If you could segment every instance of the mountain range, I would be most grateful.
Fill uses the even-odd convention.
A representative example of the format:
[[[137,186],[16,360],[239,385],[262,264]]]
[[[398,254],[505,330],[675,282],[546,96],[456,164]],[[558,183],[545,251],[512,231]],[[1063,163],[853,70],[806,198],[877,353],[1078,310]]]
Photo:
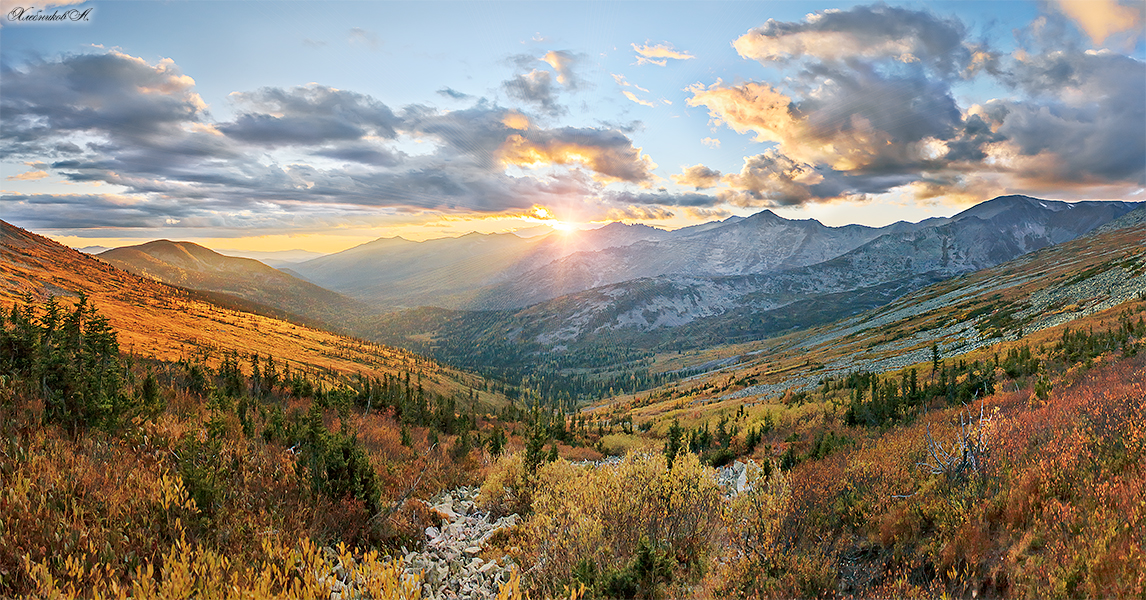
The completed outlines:
[[[524,239],[511,234],[477,234],[419,242],[387,237],[341,252],[291,266],[291,271],[312,282],[347,295],[382,311],[421,306],[461,310],[516,310],[567,295],[618,283],[663,276],[717,278],[778,273],[824,263],[854,252],[846,267],[878,268],[877,279],[890,282],[906,271],[916,274],[933,271],[946,276],[997,264],[1023,253],[1071,239],[1130,210],[1135,204],[1120,202],[1069,203],[1018,196],[1004,196],[979,204],[951,218],[935,218],[916,223],[899,222],[879,228],[856,225],[829,227],[814,220],[787,220],[766,210],[746,218],[734,218],[673,231],[615,223],[597,230]],[[888,265],[889,260],[904,258],[902,265]]]
[[[528,353],[561,352],[598,354],[603,346],[616,345],[653,350],[691,348],[766,337],[787,330],[825,323],[882,305],[899,296],[941,280],[993,266],[1038,249],[1072,240],[1131,211],[1137,204],[1118,202],[1065,203],[1019,196],[1006,196],[987,201],[949,218],[871,228],[856,226],[831,228],[814,221],[787,221],[768,211],[714,228],[601,251],[577,253],[483,291],[512,305],[520,297],[538,297],[545,286],[558,287],[572,280],[560,267],[571,262],[584,266],[573,273],[598,274],[596,282],[648,272],[645,276],[580,290],[522,308],[483,313],[425,309],[388,316],[374,334],[390,341],[430,340],[441,356],[462,361],[476,347],[499,347],[498,354],[512,356],[511,348],[529,348]]]
[[[746,218],[735,217],[674,231],[616,223],[598,229],[525,238],[510,234],[474,234],[419,242],[389,237],[277,270],[252,259],[227,257],[196,244],[163,240],[102,252],[100,260],[170,284],[238,298],[341,331],[435,353],[438,357],[471,366],[494,362],[528,363],[542,353],[580,364],[614,346],[640,350],[686,349],[756,339],[837,320],[882,305],[929,284],[999,264],[1036,250],[1075,239],[1139,206],[1128,202],[1063,202],[1020,196],[1002,196],[976,205],[952,217],[874,227],[855,225],[828,227],[814,220],[788,220],[766,210]]]
[[[475,298],[493,286],[510,281],[577,251],[594,251],[669,238],[673,233],[647,226],[612,223],[596,230],[553,233],[542,237],[523,238],[513,234],[489,234],[473,233],[453,238],[443,238],[417,242],[398,237],[383,238],[334,254],[292,265],[290,272],[322,286],[338,291],[383,311],[422,306],[433,306],[455,309],[490,309]]]

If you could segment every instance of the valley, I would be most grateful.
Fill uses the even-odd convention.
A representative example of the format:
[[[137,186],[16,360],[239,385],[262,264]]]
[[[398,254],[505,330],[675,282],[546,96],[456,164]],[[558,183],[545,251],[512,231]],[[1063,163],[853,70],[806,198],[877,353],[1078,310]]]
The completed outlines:
[[[6,7],[0,35],[0,600],[526,600],[1055,599],[1146,597],[1146,2],[1131,0],[680,2],[423,2],[400,0],[329,3],[56,0]]]
[[[850,237],[819,263],[795,266],[749,260],[736,268],[762,272],[715,275],[659,274],[580,291],[513,310],[467,311],[432,306],[387,313],[248,259],[229,258],[190,244],[163,241],[87,256],[5,223],[0,245],[5,311],[3,412],[6,450],[0,465],[16,485],[5,497],[4,589],[81,596],[92,590],[152,598],[178,593],[173,568],[199,571],[192,588],[211,595],[231,576],[268,596],[325,598],[376,589],[382,596],[566,597],[766,595],[821,596],[1027,595],[1052,585],[1068,594],[1120,596],[1142,588],[1138,528],[1146,524],[1141,504],[1146,272],[1146,209],[1104,204],[1100,215],[1055,227],[1057,211],[1041,212],[1027,199],[997,199],[960,218]],[[122,352],[96,396],[53,392],[51,364],[83,374],[87,345],[62,364],[49,349],[71,347],[53,323],[79,323],[82,340],[97,335],[104,317]],[[116,498],[123,508],[83,527],[87,542],[47,536],[33,525],[104,513],[103,497]],[[292,585],[275,569],[292,552],[317,576]],[[97,453],[134,465],[116,474],[98,471]],[[70,555],[88,570],[61,572],[50,556]],[[254,566],[240,571],[207,569],[225,558]],[[167,565],[153,576],[129,571],[151,560]],[[659,236],[605,249],[612,253],[669,239]],[[72,503],[62,509],[45,499],[67,488]],[[753,224],[744,219],[703,229],[701,233]],[[1077,571],[1079,561],[1099,561],[1103,569]],[[113,556],[139,556],[123,568]]]

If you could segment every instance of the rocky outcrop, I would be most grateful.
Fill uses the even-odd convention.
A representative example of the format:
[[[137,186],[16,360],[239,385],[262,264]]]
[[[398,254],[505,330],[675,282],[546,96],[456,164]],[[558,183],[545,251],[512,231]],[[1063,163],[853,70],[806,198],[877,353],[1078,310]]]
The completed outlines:
[[[727,496],[732,497],[745,492],[751,490],[749,471],[756,468],[756,462],[751,459],[745,462],[738,460],[726,466],[716,469],[716,475],[717,483],[724,489]]]
[[[463,487],[440,494],[429,503],[431,510],[441,517],[441,525],[428,527],[426,531],[426,542],[422,551],[408,551],[404,548],[404,566],[408,573],[422,573],[423,589],[422,597],[430,600],[441,599],[479,600],[496,598],[501,585],[508,580],[511,572],[517,566],[507,559],[484,559],[480,557],[489,539],[499,530],[517,525],[519,518],[516,514],[494,519],[488,514],[476,509],[475,504],[480,489],[475,487]]]

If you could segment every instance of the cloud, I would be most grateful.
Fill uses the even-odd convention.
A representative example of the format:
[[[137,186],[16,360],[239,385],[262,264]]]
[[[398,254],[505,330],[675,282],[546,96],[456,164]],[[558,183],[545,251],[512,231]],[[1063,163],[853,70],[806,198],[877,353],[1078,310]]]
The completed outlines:
[[[122,54],[104,53],[35,60],[15,69],[4,62],[0,117],[0,155],[10,160],[32,160],[38,169],[80,184],[112,184],[122,195],[32,196],[8,195],[1,211],[29,226],[63,227],[70,222],[89,227],[207,227],[228,229],[279,228],[290,230],[363,222],[380,209],[494,213],[565,202],[570,198],[600,198],[611,181],[648,186],[655,166],[619,127],[540,127],[534,114],[479,100],[466,109],[448,111],[412,104],[397,112],[371,96],[314,84],[293,88],[263,88],[231,95],[237,113],[228,121],[214,121],[188,78],[170,60],[154,64]],[[422,142],[427,151],[410,155],[399,150],[407,142]],[[506,166],[524,166],[528,171],[507,176]]]
[[[654,107],[654,104],[651,102],[643,100],[639,98],[632,92],[627,90],[623,90],[622,93],[626,98],[635,103],[645,106],[650,107]]]
[[[133,197],[105,194],[30,194],[0,194],[0,206],[4,207],[5,219],[23,224],[28,227],[47,229],[74,229],[163,227],[169,219],[177,219],[191,215],[184,204],[158,199],[152,202],[142,203]]]
[[[693,187],[699,190],[715,187],[720,182],[721,176],[721,172],[700,164],[689,167],[685,167],[680,175],[672,175],[671,178],[676,184]]]
[[[361,143],[363,144],[346,144],[323,148],[314,151],[313,155],[336,159],[355,162],[368,165],[388,167],[393,167],[402,163],[406,157],[403,153],[397,152],[372,144]]]
[[[628,82],[624,75],[614,74],[610,74],[614,80],[619,86],[626,87],[633,87],[638,90],[648,93],[650,91],[638,85]]]
[[[50,175],[44,169],[48,167],[46,164],[38,162],[26,162],[25,164],[33,169],[23,173],[8,176],[6,180],[29,181],[34,181],[48,177]]]
[[[795,100],[766,84],[751,82],[728,86],[719,81],[710,86],[695,85],[689,88],[693,95],[687,101],[690,106],[706,106],[714,121],[725,124],[740,133],[753,133],[758,142],[778,142],[782,151],[797,161],[816,164],[824,163],[838,170],[895,170],[915,168],[926,159],[930,141],[951,139],[957,132],[962,116],[946,85],[918,75],[890,76],[868,68],[841,69],[819,66],[816,72],[820,77],[818,87],[801,100]]]
[[[591,169],[603,179],[636,183],[652,181],[652,170],[657,166],[638,148],[634,147],[628,137],[618,131],[566,127],[552,130],[534,130],[510,135],[498,153],[503,163],[524,166],[581,164]]]
[[[1059,51],[1051,54],[1026,57],[1007,66],[999,77],[1003,82],[1023,94],[1016,98],[994,100],[972,109],[995,134],[990,144],[983,144],[993,165],[1010,171],[1026,179],[1071,184],[1123,182],[1132,185],[1146,185],[1146,138],[1141,134],[1146,128],[1146,64],[1130,57],[1106,51]]]
[[[762,26],[751,30],[732,44],[742,57],[759,61],[765,65],[810,59],[821,61],[845,61],[859,59],[880,59],[908,63],[918,63],[945,75],[959,73],[971,65],[977,48],[966,42],[966,27],[956,18],[940,18],[927,11],[919,11],[878,4],[870,6],[859,6],[846,10],[831,9],[810,14],[803,22],[782,22],[770,19]]]
[[[640,206],[634,205],[629,206],[612,208],[608,209],[605,215],[606,219],[614,221],[622,221],[629,220],[633,221],[666,220],[674,217],[675,213],[661,206],[651,205]]]
[[[613,204],[641,205],[648,206],[697,207],[710,207],[719,203],[719,199],[711,195],[693,192],[679,193],[672,193],[662,190],[654,192],[635,193],[627,191],[614,192],[606,195],[606,199]]]
[[[1131,48],[1142,35],[1143,18],[1142,13],[1144,8],[1142,3],[1125,4],[1112,0],[1054,0],[1054,4],[1065,14],[1075,21],[1078,25],[1091,39],[1096,46],[1103,46],[1108,38],[1122,34],[1131,34],[1126,45]]]
[[[456,100],[465,100],[473,97],[471,95],[453,89],[449,87],[445,87],[436,91],[437,94]]]
[[[574,69],[582,60],[581,56],[568,51],[550,51],[543,56],[540,60],[546,63],[552,67],[556,73],[557,82],[566,88],[572,91],[578,90],[586,85],[585,81],[579,78]]]
[[[348,31],[348,43],[352,46],[369,48],[373,50],[378,48],[379,44],[378,36],[374,33],[359,27],[354,27]]]
[[[116,137],[135,141],[154,140],[158,135],[176,135],[183,124],[203,120],[207,106],[194,89],[194,80],[184,75],[172,61],[165,59],[154,65],[117,52],[72,55],[54,63],[37,59],[21,70],[13,68],[6,63],[0,64],[4,88],[0,101],[4,113],[5,129],[2,134],[3,139],[37,145],[44,135],[64,132],[112,131]]]
[[[11,180],[17,180],[32,181],[42,179],[48,177],[49,175],[46,171],[40,170],[31,171],[15,175],[8,176],[6,179]]]
[[[801,204],[810,200],[830,198],[836,194],[813,191],[814,187],[822,184],[826,177],[812,165],[796,162],[773,149],[765,153],[745,158],[742,170],[724,177],[731,191],[722,191],[720,199],[737,206],[780,206]]]
[[[685,51],[679,51],[674,48],[672,44],[665,42],[657,44],[652,44],[647,41],[644,45],[640,46],[634,43],[630,45],[637,52],[637,65],[646,64],[654,64],[660,66],[666,66],[668,60],[688,60],[696,57]]]
[[[715,138],[710,137],[706,137],[701,139],[701,144],[707,147],[711,148],[716,149],[720,148],[721,142],[720,140]]]
[[[387,106],[372,98],[358,93],[312,84],[287,90],[276,88],[263,88],[254,92],[237,92],[231,94],[231,99],[244,110],[233,122],[219,125],[217,129],[232,139],[272,147],[282,145],[310,145],[329,142],[358,140],[370,135],[391,140],[397,135],[395,129],[399,120]]]
[[[566,113],[567,109],[557,101],[551,73],[535,69],[526,74],[519,74],[503,83],[503,88],[509,96],[530,104],[551,116],[558,116]]]

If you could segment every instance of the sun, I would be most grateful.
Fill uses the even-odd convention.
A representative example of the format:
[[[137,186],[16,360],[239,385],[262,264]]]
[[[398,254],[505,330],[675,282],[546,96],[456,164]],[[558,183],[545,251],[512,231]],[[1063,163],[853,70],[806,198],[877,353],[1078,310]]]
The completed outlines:
[[[551,210],[542,206],[534,206],[531,214],[527,216],[527,220],[535,221],[550,227],[557,231],[566,232],[574,230],[575,226],[571,223],[569,223],[559,220]]]

